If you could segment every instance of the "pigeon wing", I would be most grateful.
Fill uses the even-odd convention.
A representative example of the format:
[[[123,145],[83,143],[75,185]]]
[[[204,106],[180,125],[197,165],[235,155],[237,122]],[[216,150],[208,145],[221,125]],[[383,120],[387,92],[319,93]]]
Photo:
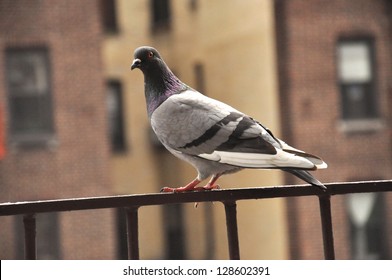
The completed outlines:
[[[181,152],[192,155],[197,155],[205,153],[212,153],[217,148],[231,139],[233,135],[241,136],[246,128],[242,128],[242,120],[247,117],[242,113],[223,103],[205,96],[195,91],[189,90],[180,94],[174,95],[167,99],[161,106],[156,109],[151,118],[151,123],[154,130],[158,137],[164,145]],[[259,141],[259,149],[269,153],[275,153],[275,151],[269,142]],[[252,133],[249,138],[257,138]],[[243,139],[248,137],[244,134]]]
[[[167,99],[161,106],[156,109],[151,118],[152,126],[158,137],[166,147],[177,152],[195,156],[205,159],[235,166],[253,168],[292,168],[315,169],[315,163],[295,153],[287,152],[282,149],[282,143],[265,128],[251,118],[223,103],[205,96],[190,89],[180,94],[174,95]]]

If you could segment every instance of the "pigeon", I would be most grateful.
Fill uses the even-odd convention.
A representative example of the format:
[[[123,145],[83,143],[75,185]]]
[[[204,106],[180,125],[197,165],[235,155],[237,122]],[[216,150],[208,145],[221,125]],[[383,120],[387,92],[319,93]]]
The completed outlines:
[[[263,169],[280,169],[296,176],[308,183],[325,191],[326,187],[307,171],[311,170],[324,169],[327,165],[321,158],[290,146],[273,135],[271,131],[253,118],[224,103],[206,96],[180,81],[169,68],[155,48],[143,45],[135,50],[131,70],[137,68],[141,70],[144,76],[144,87],[148,116],[153,130],[159,140],[167,150],[177,157],[193,165],[197,172],[197,177],[185,186],[176,188],[164,187],[161,192],[179,192],[212,190],[220,187],[215,183],[220,176],[236,172],[244,168]],[[210,177],[212,177],[205,186],[198,186],[201,182]]]

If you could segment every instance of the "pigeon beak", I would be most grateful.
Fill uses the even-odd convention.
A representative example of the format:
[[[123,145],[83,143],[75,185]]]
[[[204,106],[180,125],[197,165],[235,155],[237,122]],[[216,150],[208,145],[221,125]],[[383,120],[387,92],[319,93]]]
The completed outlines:
[[[141,60],[137,58],[135,59],[134,59],[131,66],[131,70],[136,69],[134,68],[139,68],[141,64]]]

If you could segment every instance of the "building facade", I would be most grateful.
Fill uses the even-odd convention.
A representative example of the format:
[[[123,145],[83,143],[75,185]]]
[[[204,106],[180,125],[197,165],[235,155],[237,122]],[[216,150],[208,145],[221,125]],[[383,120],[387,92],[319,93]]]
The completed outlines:
[[[79,1],[16,1],[0,1],[0,101],[4,114],[6,156],[0,160],[0,202],[9,202],[106,195],[111,194],[109,172],[109,144],[107,136],[106,95],[103,76],[101,51],[102,43],[101,23],[98,2],[93,0]],[[113,231],[112,213],[107,211],[74,213],[59,213],[37,215],[37,224],[38,258],[47,259],[97,259],[114,258]],[[0,246],[0,259],[23,258],[23,229],[21,217],[1,217]]]
[[[391,34],[392,26],[390,1],[351,0],[313,1],[295,0],[291,1],[279,0],[275,2],[275,11],[279,73],[279,84],[281,108],[282,128],[285,139],[299,148],[317,153],[329,164],[328,169],[315,173],[324,182],[355,181],[367,180],[390,179],[392,174],[390,97],[391,93]],[[363,258],[390,258],[392,253],[391,226],[390,222],[392,197],[386,194],[363,194],[333,197],[333,215],[336,255],[340,259]],[[323,258],[317,201],[312,198],[288,199],[288,212],[290,231],[291,258],[314,259]],[[290,178],[287,182],[294,183]]]
[[[158,145],[151,131],[145,108],[143,75],[140,71],[129,71],[134,49],[142,45],[151,45],[158,49],[168,65],[182,81],[211,97],[221,100],[245,112],[280,134],[276,65],[273,1],[260,0],[247,2],[239,1],[141,1],[118,1],[105,1],[106,11],[113,11],[105,15],[107,25],[103,51],[104,69],[108,83],[121,84],[123,105],[124,122],[122,135],[126,144],[123,150],[113,155],[111,160],[114,189],[119,193],[124,194],[157,192],[163,186],[177,187],[186,184],[196,176],[195,170],[190,166],[178,160]],[[201,203],[196,210],[192,204],[144,208],[140,209],[140,254],[143,259],[177,258],[196,259],[228,259],[225,218],[222,204]],[[245,259],[284,259],[288,257],[284,199],[238,202],[239,235],[241,247],[241,257]],[[248,170],[219,179],[219,184],[224,188],[278,185],[283,183],[282,172]]]
[[[0,202],[158,192],[162,186],[183,186],[197,175],[194,169],[171,155],[159,144],[150,128],[145,106],[143,73],[129,71],[134,49],[142,45],[152,45],[158,49],[169,66],[184,82],[207,95],[232,105],[263,123],[289,144],[321,156],[330,167],[315,174],[322,182],[383,179],[391,177],[391,49],[391,4],[385,0],[332,0],[256,0],[252,1],[164,0],[92,0],[44,1],[2,0],[0,4],[0,112],[4,125],[6,154],[0,151]],[[238,221],[242,259],[317,259],[323,257],[317,198],[308,197],[238,202]],[[140,255],[142,259],[228,259],[224,205],[201,202],[196,209],[193,204],[145,207],[139,210]],[[124,212],[100,211],[38,215],[38,257],[44,259],[109,259],[126,257]],[[390,258],[392,253],[391,195],[365,195],[333,197],[333,220],[337,258]],[[279,171],[246,170],[220,179],[219,184],[224,188],[280,185],[299,182]],[[0,259],[23,258],[21,218],[1,217]]]

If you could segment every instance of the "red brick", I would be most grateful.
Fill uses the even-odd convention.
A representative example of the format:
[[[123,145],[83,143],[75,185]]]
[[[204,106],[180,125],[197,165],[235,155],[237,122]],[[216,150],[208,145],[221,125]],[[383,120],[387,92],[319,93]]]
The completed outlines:
[[[81,1],[77,0],[57,1],[46,0],[40,1],[20,1],[6,0],[0,2],[0,85],[0,102],[7,105],[4,69],[5,53],[6,48],[43,46],[49,49],[55,128],[58,145],[53,148],[43,148],[31,150],[20,148],[11,149],[12,143],[8,143],[8,152],[6,158],[0,162],[0,202],[94,196],[111,194],[109,178],[109,149],[107,135],[106,100],[102,68],[101,49],[102,37],[98,5],[99,1],[91,0]],[[60,215],[60,242],[63,246],[61,256],[66,259],[71,258],[97,259],[114,257],[112,212],[103,211],[99,213],[73,213],[73,219],[64,214]],[[0,249],[0,259],[15,258],[15,253],[10,251],[17,246],[13,242],[14,228],[13,223],[7,223],[0,232],[0,248],[7,247],[7,251]]]
[[[278,47],[278,56],[283,128],[287,142],[307,151],[321,156],[330,166],[327,170],[319,171],[315,174],[322,182],[331,182],[357,180],[390,179],[392,167],[390,118],[388,92],[390,95],[391,59],[391,34],[392,22],[387,11],[387,1],[377,0],[360,0],[356,1],[344,0],[323,1],[318,0],[277,1],[276,12]],[[377,90],[381,119],[385,123],[385,127],[375,132],[348,134],[338,129],[340,118],[340,98],[336,71],[336,42],[340,36],[354,36],[360,34],[374,36],[375,41]],[[300,198],[289,202],[289,209],[296,211],[288,216],[295,220],[290,223],[291,231],[298,235],[291,237],[292,255],[297,258],[312,259],[323,258],[318,205],[316,198]],[[351,257],[348,231],[349,227],[344,197],[333,197],[333,216],[335,239],[336,257],[345,259]],[[389,237],[389,252],[392,253],[391,237]],[[387,229],[392,227],[386,219]],[[390,216],[391,210],[386,208],[386,212]],[[287,182],[293,182],[291,176]],[[388,195],[389,205],[391,201]]]

